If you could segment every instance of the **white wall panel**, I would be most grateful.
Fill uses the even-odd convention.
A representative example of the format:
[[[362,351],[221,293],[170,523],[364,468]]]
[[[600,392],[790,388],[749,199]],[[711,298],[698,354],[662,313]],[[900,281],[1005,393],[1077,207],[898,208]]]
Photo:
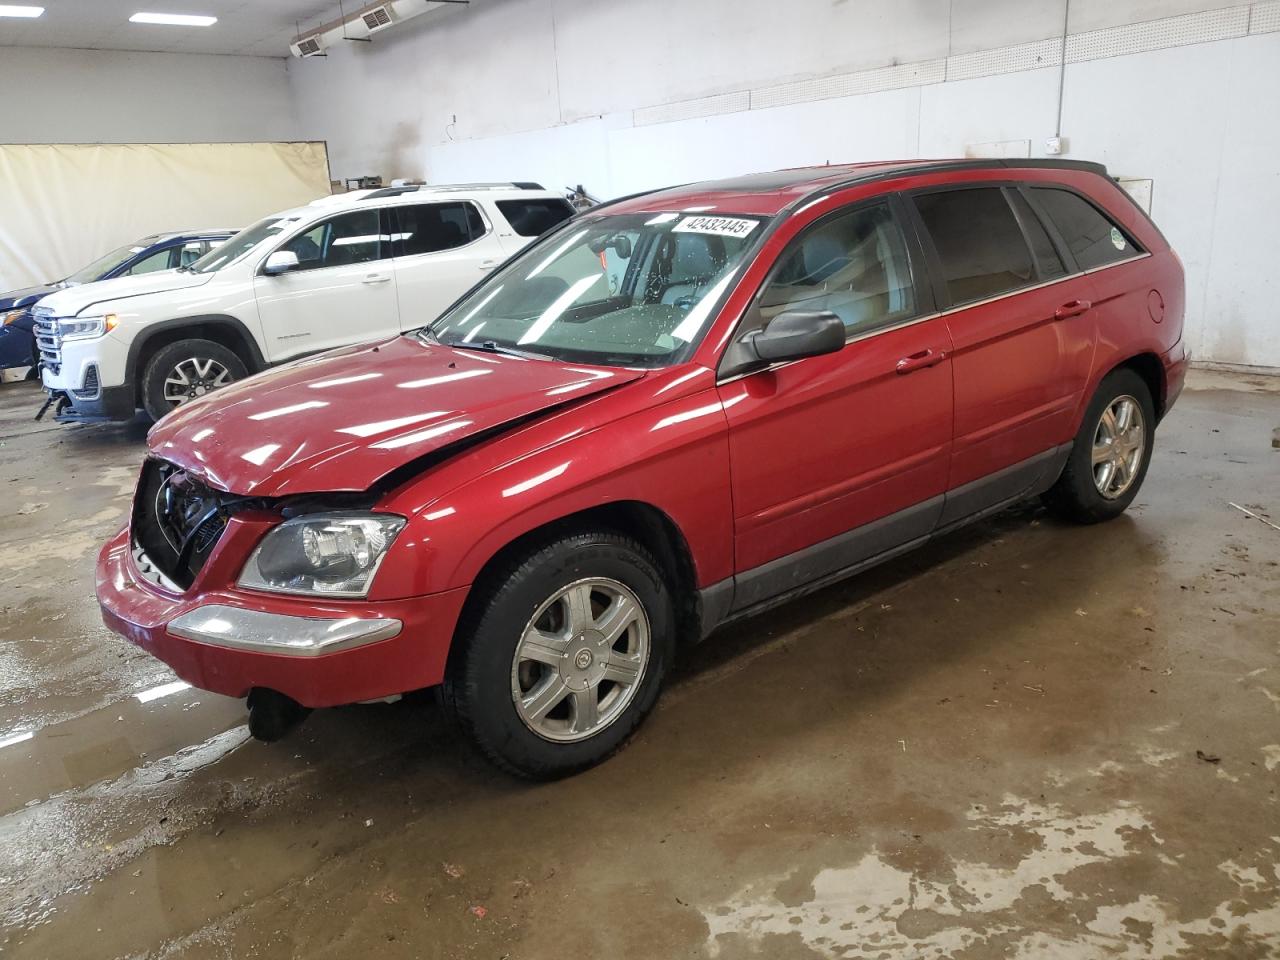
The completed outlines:
[[[1229,136],[1229,112],[1222,108],[1229,93],[1232,62],[1239,40],[1069,65],[1063,122],[1074,155],[1103,161],[1113,174],[1153,179],[1152,215],[1183,258],[1187,274],[1188,337],[1193,351],[1203,357],[1207,309],[1217,321],[1217,307],[1205,304],[1206,283],[1210,266],[1211,239],[1220,182],[1221,159]],[[1158,96],[1139,96],[1135,102],[1133,90],[1160,91]],[[1280,356],[1269,361],[1280,366]]]
[[[1205,267],[1203,304],[1196,316],[1201,325],[1200,356],[1222,361],[1280,367],[1280,329],[1275,306],[1280,297],[1276,228],[1280,209],[1280,125],[1258,114],[1259,93],[1280,90],[1280,34],[1273,33],[1231,43],[1228,96],[1216,108],[1225,115],[1226,138],[1219,146],[1220,165]],[[1189,226],[1187,233],[1199,233],[1200,227]]]
[[[1031,138],[1034,155],[1041,155],[1045,138],[1053,135],[1056,116],[1058,69],[1050,68],[941,84],[921,88],[919,157],[951,157],[964,155],[966,145]]]

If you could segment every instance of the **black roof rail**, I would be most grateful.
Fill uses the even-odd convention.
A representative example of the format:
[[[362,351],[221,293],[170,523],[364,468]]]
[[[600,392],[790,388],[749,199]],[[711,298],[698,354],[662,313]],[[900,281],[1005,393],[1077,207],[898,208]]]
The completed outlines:
[[[1007,158],[942,160],[935,162],[908,162],[901,165],[875,169],[837,182],[826,184],[794,200],[788,207],[794,209],[817,197],[828,195],[857,184],[868,183],[924,173],[994,169],[1020,169],[1051,168],[1080,170],[1109,177],[1105,165],[1092,161],[1042,158],[1011,159]]]
[[[360,200],[371,200],[397,196],[413,192],[417,192],[419,188],[416,186],[404,186],[402,187],[393,187],[378,189],[365,196]]]
[[[544,190],[545,188],[539,183],[531,181],[513,181],[512,186],[519,189],[530,190]]]

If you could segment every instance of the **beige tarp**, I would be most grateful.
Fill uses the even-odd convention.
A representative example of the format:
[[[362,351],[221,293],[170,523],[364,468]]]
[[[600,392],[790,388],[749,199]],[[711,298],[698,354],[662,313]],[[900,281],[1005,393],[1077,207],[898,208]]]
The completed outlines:
[[[0,144],[0,292],[62,278],[117,247],[152,233],[215,228],[241,228],[272,212],[305,203],[330,192],[326,148],[323,142],[277,143],[10,145]]]

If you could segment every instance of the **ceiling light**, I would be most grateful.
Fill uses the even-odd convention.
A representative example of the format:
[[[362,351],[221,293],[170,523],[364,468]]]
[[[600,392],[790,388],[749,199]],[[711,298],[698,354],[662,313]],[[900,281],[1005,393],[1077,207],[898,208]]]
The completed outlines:
[[[44,12],[44,7],[36,6],[0,5],[0,17],[29,18],[36,18],[41,16]]]
[[[139,12],[130,17],[130,22],[138,23],[189,26],[209,26],[217,22],[217,17],[192,15]]]

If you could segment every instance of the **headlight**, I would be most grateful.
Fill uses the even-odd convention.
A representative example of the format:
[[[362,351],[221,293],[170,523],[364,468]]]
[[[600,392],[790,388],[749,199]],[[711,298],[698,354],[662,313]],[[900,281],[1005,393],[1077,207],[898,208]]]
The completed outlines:
[[[27,313],[26,307],[5,312],[0,312],[0,325],[8,325],[14,322]]]
[[[366,513],[332,513],[306,516],[287,521],[274,528],[263,538],[242,571],[238,583],[241,587],[277,592],[343,597],[365,597],[382,560],[394,539],[405,524],[405,519],[394,515]]]
[[[62,340],[86,339],[99,337],[118,326],[118,317],[114,313],[98,317],[68,318],[56,320],[56,331]]]

